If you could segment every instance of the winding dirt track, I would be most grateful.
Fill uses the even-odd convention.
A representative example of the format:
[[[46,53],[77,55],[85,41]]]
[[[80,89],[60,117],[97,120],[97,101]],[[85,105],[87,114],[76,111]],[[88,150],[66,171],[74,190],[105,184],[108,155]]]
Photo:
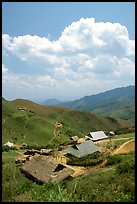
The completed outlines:
[[[127,153],[133,151],[135,151],[135,139],[131,140],[127,142],[126,142],[123,144],[117,149],[112,153],[112,155],[117,154],[122,154]]]

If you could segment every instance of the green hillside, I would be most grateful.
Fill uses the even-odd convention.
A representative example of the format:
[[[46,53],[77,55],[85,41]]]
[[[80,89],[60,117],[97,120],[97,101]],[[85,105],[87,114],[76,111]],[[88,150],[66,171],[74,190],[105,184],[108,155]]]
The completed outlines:
[[[15,143],[26,143],[30,145],[39,146],[48,146],[49,144],[54,146],[54,144],[57,145],[63,142],[67,142],[70,136],[78,135],[83,137],[91,131],[102,130],[107,131],[112,130],[116,130],[121,128],[121,123],[114,119],[109,117],[104,117],[95,115],[91,113],[87,112],[78,111],[63,107],[47,106],[40,105],[27,100],[20,99],[12,101],[7,101],[2,98],[2,144],[8,141],[12,141]],[[54,136],[55,127],[54,126],[55,122],[59,122],[63,124],[63,126],[58,132],[60,137],[55,138],[52,140]],[[26,109],[25,111],[17,110],[22,107]],[[133,124],[128,123],[129,126]]]
[[[135,86],[126,86],[128,87],[124,87],[118,88],[101,93],[95,95],[87,96],[84,97],[80,99],[69,102],[59,104],[61,105],[72,108],[76,110],[80,110],[89,111],[100,115],[113,117],[122,119],[129,120],[133,122],[135,122]]]

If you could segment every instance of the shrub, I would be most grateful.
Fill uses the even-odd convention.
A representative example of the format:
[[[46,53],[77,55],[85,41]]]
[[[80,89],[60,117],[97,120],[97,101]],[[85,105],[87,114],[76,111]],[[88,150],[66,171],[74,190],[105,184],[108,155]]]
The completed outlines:
[[[9,146],[2,146],[2,152],[7,152],[11,149],[10,148]]]
[[[101,154],[99,153],[95,153],[93,154],[92,154],[85,156],[81,158],[78,158],[74,156],[70,155],[68,155],[68,156],[70,160],[68,160],[67,164],[73,165],[84,166],[90,166],[98,164],[103,161],[103,157],[99,156]]]
[[[106,166],[116,164],[121,162],[121,157],[119,155],[115,155],[113,156],[109,156],[107,160]]]
[[[116,172],[119,174],[125,173],[129,173],[134,172],[135,168],[135,163],[132,159],[132,161],[128,162],[127,161],[124,163],[118,165],[116,169]]]
[[[17,150],[17,147],[15,146],[11,147],[10,146],[10,150]]]

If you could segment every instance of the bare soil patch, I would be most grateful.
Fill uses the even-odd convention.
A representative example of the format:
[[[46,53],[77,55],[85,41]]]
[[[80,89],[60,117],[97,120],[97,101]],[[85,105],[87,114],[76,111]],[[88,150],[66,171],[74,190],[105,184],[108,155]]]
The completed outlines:
[[[122,154],[135,151],[135,139],[131,140],[123,144],[117,149],[112,153],[112,155],[117,154]]]

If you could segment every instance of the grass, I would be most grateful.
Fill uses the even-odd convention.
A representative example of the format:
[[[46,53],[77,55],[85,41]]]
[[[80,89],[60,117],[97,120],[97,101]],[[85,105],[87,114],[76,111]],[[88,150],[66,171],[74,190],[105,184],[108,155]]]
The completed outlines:
[[[11,177],[13,177],[13,172],[8,170],[8,183],[2,184],[4,185],[3,190],[3,196],[2,200],[8,202],[15,202],[20,197],[18,201],[23,202],[27,200],[29,203],[30,201],[37,202],[94,202],[118,202],[116,201],[123,202],[133,202],[135,198],[134,197],[134,176],[129,173],[124,172],[121,174],[112,171],[110,172],[99,172],[89,173],[88,175],[84,175],[73,180],[68,181],[64,181],[59,184],[52,184],[48,183],[41,186],[31,182],[24,177],[18,171],[18,175],[15,180]],[[25,194],[24,200],[21,198]],[[90,187],[92,183],[92,188]]]
[[[7,152],[2,152],[2,201],[5,202],[134,202],[135,200],[134,161],[135,153],[130,153],[120,156],[121,160],[120,162],[115,162],[107,167],[114,167],[112,171],[103,171],[99,170],[95,172],[91,172],[71,180],[65,180],[57,184],[48,183],[43,185],[39,185],[26,178],[20,171],[20,164],[15,164],[15,160],[24,150],[10,150]],[[68,142],[69,137],[76,134],[82,136],[93,130],[99,130],[103,128],[107,130],[111,130],[114,128],[119,128],[119,125],[113,119],[98,117],[90,113],[75,111],[61,107],[46,107],[26,101],[21,100],[17,101],[19,103],[9,102],[2,100],[2,143],[9,141],[19,144],[26,142],[30,148],[39,147],[53,147],[58,146],[62,142]],[[54,124],[57,120],[63,124],[60,136],[62,137],[60,141],[59,138],[55,138],[50,144],[51,139],[53,138],[54,128]],[[92,158],[96,155],[88,156],[84,161],[86,165],[90,162],[97,162],[98,157]],[[20,112],[17,108],[24,105],[29,111],[25,112]],[[124,137],[132,138],[133,134],[126,135],[116,136],[117,138]],[[77,165],[82,161],[78,160]],[[107,158],[104,156],[103,160]],[[105,170],[106,167],[103,168]]]
[[[116,170],[108,171],[102,171],[91,172],[85,175],[83,175],[72,180],[67,181],[64,181],[57,185],[49,184],[45,184],[44,186],[34,187],[32,194],[35,201],[46,202],[134,202],[135,200],[135,196],[134,171],[131,167],[131,171],[123,172],[120,174]],[[124,159],[121,159],[122,163],[126,162],[124,161],[128,156],[128,153]]]
[[[27,179],[20,173],[19,166],[17,165],[15,165],[15,159],[18,158],[16,157],[21,155],[15,151],[11,151],[11,150],[8,152],[3,152],[2,155],[2,201],[5,202],[15,202],[16,200],[16,196],[25,192],[27,192],[28,188],[33,183]]]
[[[130,138],[128,139],[132,138],[131,139],[135,137],[135,132],[130,133],[122,134],[116,136],[116,138]]]
[[[124,191],[125,183],[123,182],[123,178],[125,181],[125,176],[129,176],[125,174],[117,175],[118,174],[114,171],[102,172],[97,171],[99,172],[91,172],[87,175],[84,175],[78,178],[77,181],[77,186],[73,199],[75,200],[74,201],[78,199],[87,202],[116,202],[121,201],[121,202],[125,201],[129,202],[134,200],[134,181],[132,175],[131,177],[127,177],[129,178],[128,181],[131,185],[131,188],[128,193]],[[75,184],[72,185],[70,182],[69,187],[69,194],[72,190],[72,186]]]
[[[102,129],[107,131],[112,130],[119,129],[120,127],[119,123],[114,119],[108,117],[106,118],[101,116],[97,116],[91,113],[80,111],[75,111],[67,108],[61,107],[51,107],[39,105],[34,103],[30,101],[24,100],[19,99],[11,102],[9,101],[2,100],[2,143],[9,141],[19,144],[26,143],[29,145],[34,146],[34,145],[39,146],[59,145],[59,144],[64,142],[68,142],[69,137],[76,135],[83,137],[91,131],[101,130]],[[63,123],[63,127],[60,131],[60,139],[56,138],[50,143],[54,136],[54,125],[56,121]],[[28,111],[19,111],[18,108],[24,106]]]
[[[130,141],[132,139],[128,138],[127,140],[121,140],[123,139],[114,141],[110,141],[106,144],[106,148],[111,149],[111,151],[116,149],[120,147],[120,146],[126,142]]]
[[[114,149],[118,148],[119,147],[126,142],[130,141],[132,139],[127,139],[126,141],[124,140],[119,140],[114,142]]]
[[[41,185],[34,183],[25,177],[20,171],[21,164],[15,164],[15,160],[24,150],[9,150],[9,152],[2,152],[2,201],[5,202],[134,202],[135,200],[135,153],[133,152],[128,153],[121,155],[114,155],[112,156],[104,154],[104,157],[98,153],[91,155],[87,156],[83,161],[92,162],[90,161],[96,160],[102,156],[103,160],[107,159],[108,161],[104,167],[97,170],[80,176],[70,180],[64,180],[58,184],[48,183]],[[78,162],[81,163],[81,158]],[[109,166],[110,171],[107,171]]]

